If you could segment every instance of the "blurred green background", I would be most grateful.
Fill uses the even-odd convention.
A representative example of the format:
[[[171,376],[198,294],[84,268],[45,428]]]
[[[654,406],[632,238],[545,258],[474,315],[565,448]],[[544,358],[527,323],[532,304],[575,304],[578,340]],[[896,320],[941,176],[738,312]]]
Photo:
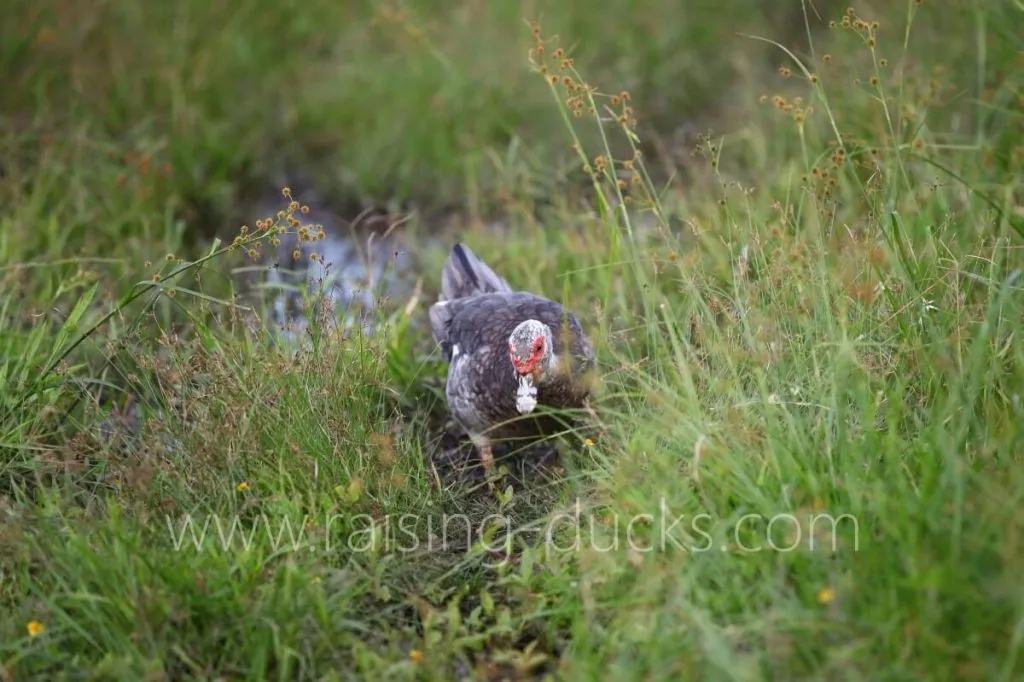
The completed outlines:
[[[770,73],[782,57],[776,48],[737,36],[742,32],[761,33],[796,47],[807,43],[800,3],[733,0],[724,3],[648,2],[482,2],[286,2],[199,0],[161,4],[45,0],[7,4],[0,53],[5,83],[0,99],[8,173],[30,174],[49,150],[90,155],[94,164],[80,191],[90,194],[115,192],[125,174],[153,213],[170,207],[194,229],[218,228],[241,217],[240,205],[286,178],[303,177],[339,208],[349,210],[367,203],[489,211],[504,190],[542,195],[556,190],[574,164],[564,129],[545,86],[530,72],[527,59],[533,38],[526,20],[541,22],[547,35],[560,35],[593,82],[631,91],[649,145],[655,132],[669,148],[677,131],[711,116],[736,97],[729,86],[744,74]],[[125,220],[124,213],[97,201],[89,206],[103,222]],[[829,2],[814,5],[821,12],[836,11]],[[146,174],[132,162],[147,158]]]
[[[599,6],[583,2],[343,2],[186,1],[162,5],[116,1],[18,0],[7,4],[0,39],[0,68],[5,77],[0,99],[0,145],[5,161],[4,197],[9,205],[31,184],[37,201],[46,200],[64,225],[60,236],[43,244],[26,234],[33,251],[49,254],[107,244],[88,224],[103,223],[103,233],[159,240],[169,219],[181,218],[190,236],[230,232],[250,217],[251,202],[287,182],[315,189],[323,201],[349,219],[369,205],[486,217],[520,200],[542,201],[581,184],[578,165],[548,91],[528,66],[533,37],[526,21],[540,21],[547,36],[560,35],[591,82],[606,90],[628,90],[633,97],[643,146],[658,157],[651,169],[666,177],[687,159],[696,132],[732,133],[750,123],[758,95],[772,94],[776,68],[789,61],[780,49],[742,34],[769,37],[809,59],[808,29],[821,53],[845,44],[827,29],[846,7],[831,0],[808,3],[741,0],[713,3],[610,1]],[[964,96],[976,96],[1001,81],[1000,68],[1012,66],[1012,8],[993,2],[985,27],[989,63],[979,73],[975,4],[956,0],[921,12],[914,24],[914,69],[943,72]],[[866,9],[888,27],[905,21],[906,3],[881,3]],[[45,189],[52,164],[70,164],[76,171],[60,177],[61,188]],[[957,126],[967,136],[973,124],[959,110]],[[897,49],[903,36],[890,35],[888,49]]]

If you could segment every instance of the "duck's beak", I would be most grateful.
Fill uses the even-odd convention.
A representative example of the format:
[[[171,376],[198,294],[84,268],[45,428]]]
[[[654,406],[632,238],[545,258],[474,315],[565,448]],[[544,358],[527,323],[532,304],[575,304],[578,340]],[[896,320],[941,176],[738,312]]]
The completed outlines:
[[[541,375],[541,362],[534,362],[532,365],[525,369],[521,370],[517,368],[517,373],[520,381],[529,380],[533,384],[538,383]]]

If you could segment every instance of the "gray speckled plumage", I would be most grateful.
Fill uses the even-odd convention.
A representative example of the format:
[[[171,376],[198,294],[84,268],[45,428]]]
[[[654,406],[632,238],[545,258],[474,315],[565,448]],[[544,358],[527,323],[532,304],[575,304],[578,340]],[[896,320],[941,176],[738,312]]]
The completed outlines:
[[[576,317],[556,302],[527,292],[516,291],[462,244],[455,244],[443,269],[441,295],[429,312],[433,335],[449,364],[446,395],[452,417],[465,429],[480,451],[485,468],[490,468],[490,443],[497,440],[532,439],[565,428],[556,418],[531,412],[522,415],[517,408],[517,389],[528,374],[532,379],[536,403],[559,409],[581,408],[589,394],[591,376],[596,366],[594,348]],[[522,361],[531,351],[538,351],[531,366]],[[520,371],[513,363],[513,356],[520,360]]]

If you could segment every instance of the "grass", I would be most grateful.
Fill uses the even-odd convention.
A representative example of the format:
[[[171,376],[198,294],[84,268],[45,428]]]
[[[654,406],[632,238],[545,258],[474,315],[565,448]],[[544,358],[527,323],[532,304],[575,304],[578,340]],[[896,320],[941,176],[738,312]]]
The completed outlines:
[[[741,0],[690,15],[660,0],[611,6],[602,14],[571,4],[345,5],[187,2],[161,11],[114,0],[90,12],[56,1],[16,4],[23,29],[0,28],[0,66],[16,76],[1,97],[0,282],[0,679],[690,679],[1018,679],[1024,671],[1021,427],[1022,213],[1021,70],[1018,8],[941,8],[928,2],[785,15],[809,29],[789,36]],[[227,268],[302,226],[307,189],[454,212],[456,233],[514,284],[567,302],[598,345],[602,377],[588,434],[566,438],[560,468],[526,479],[512,475],[498,494],[444,479],[436,455],[444,373],[423,323],[444,255],[423,251],[423,294],[384,308],[376,334],[348,332],[319,315],[299,353],[285,352],[237,300]],[[234,208],[278,171],[301,188],[280,197],[281,214],[225,235],[220,224],[250,221]],[[718,127],[680,148],[679,117],[692,114]],[[422,217],[408,232],[450,235]],[[506,225],[499,241],[480,226],[493,219]]]

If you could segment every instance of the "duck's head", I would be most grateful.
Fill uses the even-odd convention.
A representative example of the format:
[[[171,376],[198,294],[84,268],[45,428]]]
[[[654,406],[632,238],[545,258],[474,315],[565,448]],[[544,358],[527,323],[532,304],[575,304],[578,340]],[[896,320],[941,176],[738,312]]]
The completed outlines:
[[[536,387],[542,385],[553,376],[556,363],[556,357],[554,352],[552,331],[549,326],[535,319],[527,319],[516,326],[510,335],[508,343],[510,359],[519,382],[517,407],[521,413],[531,412],[536,405]]]

